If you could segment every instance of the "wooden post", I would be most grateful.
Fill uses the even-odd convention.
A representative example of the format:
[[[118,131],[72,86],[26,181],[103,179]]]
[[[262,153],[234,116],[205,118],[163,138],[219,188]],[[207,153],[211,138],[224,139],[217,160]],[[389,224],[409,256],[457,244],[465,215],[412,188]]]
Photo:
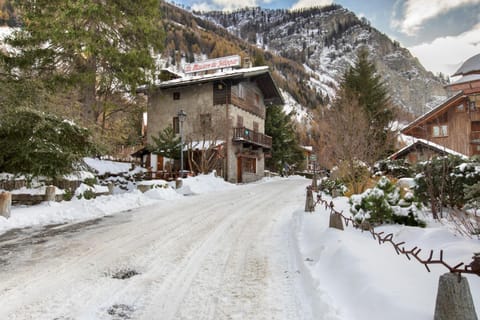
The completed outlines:
[[[176,189],[182,188],[183,184],[183,180],[180,178],[179,178],[175,180],[175,185]]]
[[[314,173],[312,179],[312,189],[316,192],[318,192],[318,188],[317,177],[316,173]]]
[[[305,207],[305,212],[314,212],[314,208],[313,193],[312,188],[311,186],[307,186],[306,200]]]
[[[112,182],[108,182],[107,186],[109,191],[109,195],[112,195],[114,190],[114,184]]]
[[[12,197],[10,192],[6,191],[7,192],[1,192],[0,195],[0,216],[2,216],[8,219],[10,216],[11,209]]]
[[[150,185],[137,185],[137,189],[141,191],[143,193],[147,192],[148,190],[152,189],[152,186]]]
[[[343,231],[344,229],[343,224],[343,220],[340,214],[336,213],[332,213],[331,215],[330,213],[329,226],[331,228],[335,228]]]
[[[56,187],[52,185],[50,185],[46,187],[45,194],[45,201],[55,201]]]
[[[440,276],[435,309],[434,320],[478,320],[475,310],[472,297],[468,283],[466,278],[458,274],[451,273],[447,273]]]

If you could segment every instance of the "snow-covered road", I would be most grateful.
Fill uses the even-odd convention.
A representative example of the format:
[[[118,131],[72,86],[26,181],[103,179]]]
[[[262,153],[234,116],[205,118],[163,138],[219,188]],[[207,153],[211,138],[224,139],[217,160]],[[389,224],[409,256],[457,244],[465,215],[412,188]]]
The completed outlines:
[[[292,212],[304,209],[306,179],[289,179],[242,186],[215,193],[185,197],[178,200],[162,201],[155,205],[120,214],[79,230],[61,233],[22,247],[9,254],[6,263],[0,263],[0,319],[225,319],[313,319],[297,265],[291,229]],[[119,275],[132,276],[126,279],[116,279]],[[8,244],[15,248],[13,239]]]

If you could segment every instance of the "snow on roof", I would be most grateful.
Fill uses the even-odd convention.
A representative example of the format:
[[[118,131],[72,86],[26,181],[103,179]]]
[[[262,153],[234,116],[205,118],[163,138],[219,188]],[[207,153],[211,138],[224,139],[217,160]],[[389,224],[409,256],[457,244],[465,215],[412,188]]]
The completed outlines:
[[[452,76],[463,75],[474,72],[480,73],[480,54],[476,54],[478,55],[473,56],[465,61],[462,65]]]
[[[268,66],[259,66],[261,67],[244,68],[240,69],[236,69],[225,71],[208,74],[200,75],[188,75],[184,77],[167,81],[164,81],[157,84],[156,85],[161,88],[165,88],[174,86],[194,83],[199,82],[205,82],[228,78],[237,76],[246,77],[253,76],[261,74],[268,72],[269,68]]]
[[[463,154],[430,141],[424,139],[411,137],[412,138],[412,142],[403,148],[394,153],[387,158],[392,159],[393,159],[407,150],[417,144],[422,144],[430,147],[440,152],[443,152],[447,154],[457,156],[465,159],[469,159],[468,158],[467,156]]]
[[[449,84],[449,86],[460,84],[468,82],[476,81],[480,80],[480,74],[471,74],[463,76]]]

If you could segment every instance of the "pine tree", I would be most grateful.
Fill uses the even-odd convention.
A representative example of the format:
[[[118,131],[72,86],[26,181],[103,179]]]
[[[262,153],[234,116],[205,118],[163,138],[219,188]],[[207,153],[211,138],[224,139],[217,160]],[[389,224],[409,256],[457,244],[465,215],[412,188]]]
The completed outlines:
[[[150,151],[171,159],[179,159],[181,150],[180,144],[181,144],[180,138],[174,131],[172,126],[170,125],[163,130],[159,132],[157,137],[151,136],[152,140],[154,141],[154,145],[148,147]]]
[[[282,106],[274,105],[267,108],[265,123],[265,130],[266,134],[272,137],[272,156],[266,160],[267,167],[268,167],[272,170],[282,171],[281,170],[285,164],[292,165],[301,166],[304,159],[304,156],[295,134],[295,130],[291,118],[283,111]]]
[[[347,70],[340,85],[344,92],[357,96],[359,105],[366,113],[369,124],[369,129],[370,133],[367,139],[370,145],[375,146],[385,146],[384,151],[378,154],[377,158],[371,160],[377,160],[384,156],[389,146],[389,139],[391,135],[389,128],[390,123],[394,120],[394,114],[388,92],[375,66],[368,58],[369,52],[365,48],[358,51],[357,60],[354,66]],[[361,159],[365,161],[370,159]]]
[[[62,84],[68,84],[80,91],[84,120],[94,123],[99,119],[99,115],[105,112],[111,97],[120,92],[134,92],[139,85],[145,84],[153,79],[155,63],[152,53],[159,52],[163,44],[163,31],[161,27],[159,0],[114,0],[96,1],[92,0],[78,1],[52,0],[18,0],[16,9],[21,13],[23,26],[5,40],[14,49],[2,57],[7,66],[7,70],[14,72],[21,71],[20,76],[29,77],[40,77],[44,82],[54,88]]]
[[[72,172],[79,161],[84,157],[94,152],[94,147],[90,140],[90,135],[88,131],[72,123],[51,115],[27,109],[22,109],[8,112],[0,118],[0,163],[0,172],[7,172],[15,174],[24,174],[30,176],[45,176],[53,179],[61,175]]]

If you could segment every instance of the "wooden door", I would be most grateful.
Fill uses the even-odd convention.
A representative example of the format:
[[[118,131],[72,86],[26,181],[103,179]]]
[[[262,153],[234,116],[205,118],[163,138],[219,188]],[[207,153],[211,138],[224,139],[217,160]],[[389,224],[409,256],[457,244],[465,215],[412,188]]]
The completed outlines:
[[[241,183],[243,182],[242,175],[243,175],[242,168],[242,159],[243,158],[239,157],[237,159],[237,183]]]

